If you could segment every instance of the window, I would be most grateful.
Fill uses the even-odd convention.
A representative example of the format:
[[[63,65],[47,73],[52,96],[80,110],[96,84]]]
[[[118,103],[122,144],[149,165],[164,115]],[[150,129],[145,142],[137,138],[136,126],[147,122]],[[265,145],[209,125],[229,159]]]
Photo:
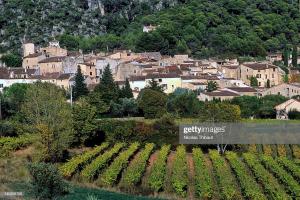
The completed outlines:
[[[90,68],[91,70],[91,65]]]
[[[100,74],[102,74],[102,69],[100,69]]]
[[[261,82],[258,82],[258,85],[261,86]]]
[[[136,70],[134,70],[134,73],[136,73]]]
[[[162,82],[162,79],[159,79],[159,82]]]
[[[275,72],[276,68],[273,68],[273,72]]]
[[[267,75],[265,75],[265,79],[267,79]]]
[[[272,78],[274,78],[274,74],[272,74]]]
[[[0,84],[0,88],[3,88],[3,84]]]
[[[260,70],[257,71],[260,72]]]
[[[92,76],[92,72],[90,72],[90,76]]]

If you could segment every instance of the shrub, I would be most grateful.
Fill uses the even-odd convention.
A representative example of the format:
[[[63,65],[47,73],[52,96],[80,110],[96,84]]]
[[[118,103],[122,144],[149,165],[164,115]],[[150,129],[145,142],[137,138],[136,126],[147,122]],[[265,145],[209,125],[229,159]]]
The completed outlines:
[[[212,180],[209,174],[208,169],[204,162],[204,156],[200,148],[194,148],[193,151],[193,155],[195,174],[195,184],[196,194],[199,198],[204,199],[209,199],[212,197],[213,189],[212,184]]]
[[[300,159],[300,147],[297,145],[292,145],[293,156],[297,159]]]
[[[272,157],[268,156],[261,156],[261,159],[265,167],[275,175],[284,185],[293,197],[294,198],[300,197],[300,186],[298,182],[293,179],[293,177],[284,170]]]
[[[220,156],[218,152],[214,150],[211,150],[209,153],[211,159],[213,164],[213,166],[216,172],[217,179],[221,189],[221,194],[223,199],[233,199],[237,198],[237,191],[232,174],[231,174],[230,170],[226,164],[224,158]]]
[[[136,142],[136,143],[131,144],[127,150],[119,154],[119,155],[108,168],[104,172],[101,177],[100,180],[104,185],[106,185],[110,186],[115,183],[120,173],[127,165],[129,161],[129,159],[135,152],[138,148],[139,147],[139,143]]]
[[[285,145],[277,145],[277,150],[279,158],[280,157],[285,157],[287,154],[286,150]]]
[[[74,157],[66,163],[59,168],[59,169],[61,173],[64,177],[71,177],[77,170],[81,168],[86,164],[96,157],[103,149],[107,148],[109,144],[108,143],[104,143],[101,145],[96,147],[92,150],[88,151],[81,155]]]
[[[81,173],[82,177],[86,180],[93,180],[93,179],[99,172],[99,171],[105,167],[115,154],[116,154],[124,147],[125,143],[116,143],[113,148],[107,151],[103,154],[99,156],[83,169]]]
[[[22,135],[19,137],[0,137],[0,157],[3,156],[7,156],[10,152],[15,151],[22,148],[27,146],[33,143],[36,139],[36,135],[30,134],[32,135],[27,134],[26,135]]]
[[[149,176],[148,183],[149,187],[153,190],[157,192],[161,190],[163,186],[166,174],[166,165],[167,157],[169,153],[170,149],[170,145],[164,145],[159,152],[155,163],[153,165]]]
[[[251,176],[249,174],[245,165],[238,157],[236,153],[231,152],[227,152],[226,155],[226,157],[230,164],[241,186],[242,191],[245,197],[252,199],[266,200],[267,199],[264,195],[259,186],[256,182],[254,178]]]
[[[125,171],[123,175],[122,180],[121,182],[123,186],[128,187],[133,186],[138,183],[141,179],[142,175],[145,170],[147,162],[152,151],[154,147],[154,143],[150,143],[145,145],[145,147],[130,164],[130,165]]]
[[[290,160],[285,157],[281,157],[277,159],[277,160],[279,164],[290,172],[291,172],[294,177],[299,181],[300,181],[300,167],[295,163],[291,160]]]
[[[290,198],[281,187],[275,178],[260,164],[258,157],[253,154],[249,153],[244,153],[243,156],[248,166],[249,166],[257,180],[262,184],[264,189],[270,198],[279,200],[286,199],[290,199]]]
[[[295,110],[290,110],[292,111],[288,112],[288,118],[292,120],[299,120],[300,118],[300,112]]]
[[[263,145],[263,150],[265,155],[272,156],[272,150],[270,145]]]
[[[68,192],[67,184],[63,181],[63,179],[57,169],[57,168],[50,164],[42,163],[33,163],[28,166],[29,171],[31,176],[31,180],[30,184],[31,186],[31,190],[34,196],[38,199],[47,199],[51,200],[56,198]]]
[[[176,193],[183,197],[185,197],[187,192],[188,178],[188,170],[187,166],[186,153],[185,146],[182,145],[177,147],[176,153],[174,161],[172,170],[171,179],[172,186]]]

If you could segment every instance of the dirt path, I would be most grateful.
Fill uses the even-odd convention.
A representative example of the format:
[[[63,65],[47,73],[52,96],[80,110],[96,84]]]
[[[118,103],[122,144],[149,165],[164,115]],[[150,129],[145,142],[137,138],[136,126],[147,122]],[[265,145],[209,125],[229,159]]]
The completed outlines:
[[[188,170],[189,183],[188,188],[188,199],[194,200],[195,198],[195,184],[194,175],[195,177],[194,163],[193,159],[192,154],[187,154]]]

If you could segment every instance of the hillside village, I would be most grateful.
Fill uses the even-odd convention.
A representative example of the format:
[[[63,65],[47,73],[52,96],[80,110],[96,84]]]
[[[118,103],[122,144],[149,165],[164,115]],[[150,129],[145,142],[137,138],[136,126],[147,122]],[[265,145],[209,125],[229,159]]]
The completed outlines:
[[[76,52],[61,48],[58,41],[51,41],[47,47],[38,48],[32,43],[28,42],[23,45],[23,60],[22,67],[16,68],[6,68],[3,64],[0,70],[0,86],[1,90],[15,83],[32,83],[37,81],[50,82],[59,86],[68,91],[74,83],[74,79],[78,66],[80,67],[85,79],[87,86],[91,91],[98,84],[103,72],[104,68],[109,65],[116,83],[121,87],[125,85],[125,80],[128,79],[135,98],[137,97],[139,92],[145,87],[150,80],[154,79],[164,87],[164,92],[168,94],[174,92],[176,88],[182,88],[197,91],[199,100],[208,101],[215,99],[228,100],[238,96],[246,95],[253,96],[263,96],[273,94],[280,94],[286,97],[292,97],[300,94],[300,83],[284,83],[284,76],[287,74],[279,67],[271,63],[282,60],[281,54],[269,54],[264,62],[249,62],[239,63],[237,59],[227,60],[210,59],[206,60],[198,60],[191,58],[187,55],[163,56],[158,52],[152,52],[136,53],[129,50],[116,50],[112,53],[84,54],[80,51]],[[290,68],[289,76],[300,76],[300,70],[296,68]],[[217,89],[213,91],[208,90],[207,86],[210,81],[216,83]],[[255,77],[257,81],[257,87],[251,87],[251,77]]]

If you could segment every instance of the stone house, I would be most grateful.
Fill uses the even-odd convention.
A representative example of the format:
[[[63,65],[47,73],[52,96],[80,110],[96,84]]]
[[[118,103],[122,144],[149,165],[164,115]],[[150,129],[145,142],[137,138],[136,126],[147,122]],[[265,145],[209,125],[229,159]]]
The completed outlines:
[[[290,99],[285,102],[276,106],[275,108],[276,112],[276,118],[279,119],[288,119],[288,113],[291,111],[296,111],[300,112],[300,100],[298,99]]]
[[[274,65],[266,63],[261,63],[254,62],[250,63],[244,63],[240,65],[240,78],[248,85],[250,85],[250,78],[252,77],[256,77],[258,81],[258,86],[261,87],[267,87],[267,83],[268,79],[270,82],[270,86],[275,86],[280,84],[283,83],[283,76],[285,73],[278,67]]]
[[[267,89],[261,92],[260,91],[260,96],[273,95],[280,95],[284,96],[288,98],[290,98],[294,96],[300,95],[300,83],[294,83],[286,84],[288,83],[284,83],[279,85],[278,85]]]
[[[63,62],[65,58],[64,56],[61,56],[57,57],[49,57],[42,60],[38,62],[39,67],[39,71],[41,75],[48,73],[62,73],[64,70],[63,66]]]
[[[234,92],[221,90],[215,90],[217,91],[209,92],[204,92],[199,94],[201,95],[198,95],[198,99],[201,101],[206,101],[219,100],[223,101],[226,100],[230,100],[236,97],[240,96],[240,95]]]

